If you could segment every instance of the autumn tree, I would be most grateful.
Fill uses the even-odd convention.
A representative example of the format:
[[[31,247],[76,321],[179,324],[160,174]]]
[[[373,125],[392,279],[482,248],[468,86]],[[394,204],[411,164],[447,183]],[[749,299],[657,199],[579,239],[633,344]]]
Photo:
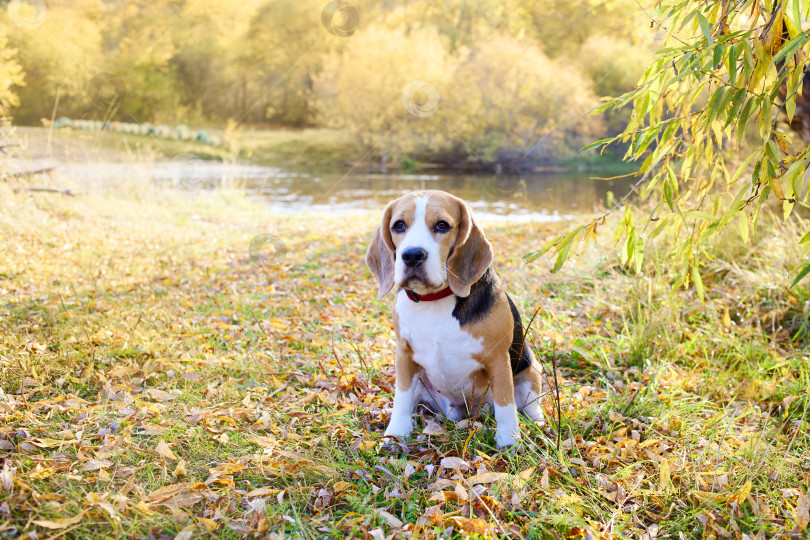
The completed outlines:
[[[733,224],[745,243],[754,235],[765,205],[775,205],[785,220],[799,208],[807,208],[808,193],[806,175],[810,146],[800,141],[787,126],[794,116],[808,62],[809,31],[801,28],[810,13],[810,2],[765,0],[703,2],[692,0],[684,2],[662,2],[650,13],[647,24],[666,34],[666,47],[660,50],[634,89],[605,103],[601,109],[631,107],[632,115],[623,133],[589,145],[603,148],[621,142],[629,146],[625,158],[639,162],[640,177],[633,188],[652,201],[652,211],[642,218],[627,205],[615,237],[621,246],[623,262],[640,269],[647,242],[661,234],[672,240],[671,254],[678,284],[687,287],[692,283],[703,298],[701,268],[709,257],[704,241]],[[578,227],[527,257],[530,261],[551,250],[556,255],[555,272],[566,261],[573,247],[594,238],[604,217]],[[793,285],[810,272],[810,264],[799,267]],[[810,232],[799,240],[800,244],[810,241]]]
[[[22,68],[16,60],[17,51],[8,46],[8,40],[2,29],[0,29],[0,110],[4,110],[9,106],[15,106],[20,104],[14,87],[19,87],[24,86],[24,76]]]

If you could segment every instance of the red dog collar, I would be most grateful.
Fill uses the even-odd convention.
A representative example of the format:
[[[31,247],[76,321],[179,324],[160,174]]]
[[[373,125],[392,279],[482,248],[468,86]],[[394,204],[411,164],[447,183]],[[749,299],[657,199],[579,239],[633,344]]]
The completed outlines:
[[[453,293],[450,287],[446,287],[446,288],[434,293],[423,295],[419,295],[411,290],[405,290],[407,297],[414,302],[417,303],[421,301],[433,301],[442,299],[447,297],[453,294]]]

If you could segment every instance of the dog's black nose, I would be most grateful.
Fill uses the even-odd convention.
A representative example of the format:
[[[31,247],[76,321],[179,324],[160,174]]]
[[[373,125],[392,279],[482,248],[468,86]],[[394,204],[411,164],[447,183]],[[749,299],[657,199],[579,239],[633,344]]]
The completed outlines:
[[[427,258],[427,254],[426,250],[419,248],[410,248],[402,251],[401,258],[407,267],[416,267],[422,264]]]

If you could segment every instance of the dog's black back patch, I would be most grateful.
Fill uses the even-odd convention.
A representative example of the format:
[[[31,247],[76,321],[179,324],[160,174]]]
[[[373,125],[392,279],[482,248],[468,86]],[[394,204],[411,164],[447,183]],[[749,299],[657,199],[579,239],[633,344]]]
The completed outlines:
[[[458,321],[461,327],[480,320],[488,316],[495,302],[497,292],[496,287],[496,278],[494,272],[490,266],[480,279],[471,286],[470,295],[466,297],[457,297],[455,306],[452,314]],[[516,306],[507,294],[508,302],[513,319],[513,334],[512,343],[509,350],[511,367],[514,375],[527,368],[531,363],[531,354],[527,346],[524,342],[523,328],[520,316]]]
[[[512,372],[514,376],[530,366],[531,362],[531,355],[528,346],[525,342],[524,333],[520,315],[518,309],[507,293],[507,298],[514,322],[513,329],[513,339],[509,350]]]
[[[494,272],[490,266],[480,279],[471,286],[469,297],[457,297],[455,306],[452,314],[458,321],[460,326],[475,322],[484,318],[488,315],[494,304],[496,296]]]

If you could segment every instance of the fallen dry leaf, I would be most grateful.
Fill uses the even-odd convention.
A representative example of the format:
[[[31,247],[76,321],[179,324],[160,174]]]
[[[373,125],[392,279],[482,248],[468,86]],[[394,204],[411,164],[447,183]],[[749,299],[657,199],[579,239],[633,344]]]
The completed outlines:
[[[504,481],[508,479],[510,475],[506,473],[496,472],[486,472],[484,473],[477,474],[471,477],[466,480],[470,485],[479,484],[486,484],[500,481]]]
[[[182,529],[174,538],[174,540],[190,540],[193,536],[194,531],[195,527],[191,525]]]
[[[11,467],[9,459],[4,462],[3,470],[0,473],[0,482],[7,493],[11,494],[13,487],[13,482],[16,469]]]
[[[670,483],[670,467],[668,459],[664,458],[659,464],[659,487],[666,490]]]
[[[746,500],[752,488],[752,481],[749,480],[741,489],[728,498],[728,503],[734,503],[740,505]]]
[[[807,529],[810,524],[810,499],[804,494],[799,494],[795,512],[795,518],[800,530]]]
[[[184,459],[180,459],[174,469],[173,474],[176,478],[177,477],[187,476],[187,468],[186,470],[187,465]]]
[[[169,446],[165,441],[161,440],[157,445],[155,450],[158,454],[167,459],[175,461],[177,460],[177,456],[174,454]]]
[[[403,526],[403,522],[399,519],[393,515],[386,511],[382,510],[377,513],[386,521],[386,522],[390,527],[394,528],[398,528]]]
[[[113,465],[112,461],[105,459],[94,459],[87,461],[80,471],[85,472],[93,471],[109,467]]]
[[[69,518],[65,518],[54,520],[33,520],[32,522],[37,525],[50,529],[63,529],[81,522],[87,511],[83,511],[75,516]]]
[[[446,457],[441,460],[440,465],[445,468],[452,469],[456,469],[464,471],[470,468],[470,464],[462,458],[456,457]]]

